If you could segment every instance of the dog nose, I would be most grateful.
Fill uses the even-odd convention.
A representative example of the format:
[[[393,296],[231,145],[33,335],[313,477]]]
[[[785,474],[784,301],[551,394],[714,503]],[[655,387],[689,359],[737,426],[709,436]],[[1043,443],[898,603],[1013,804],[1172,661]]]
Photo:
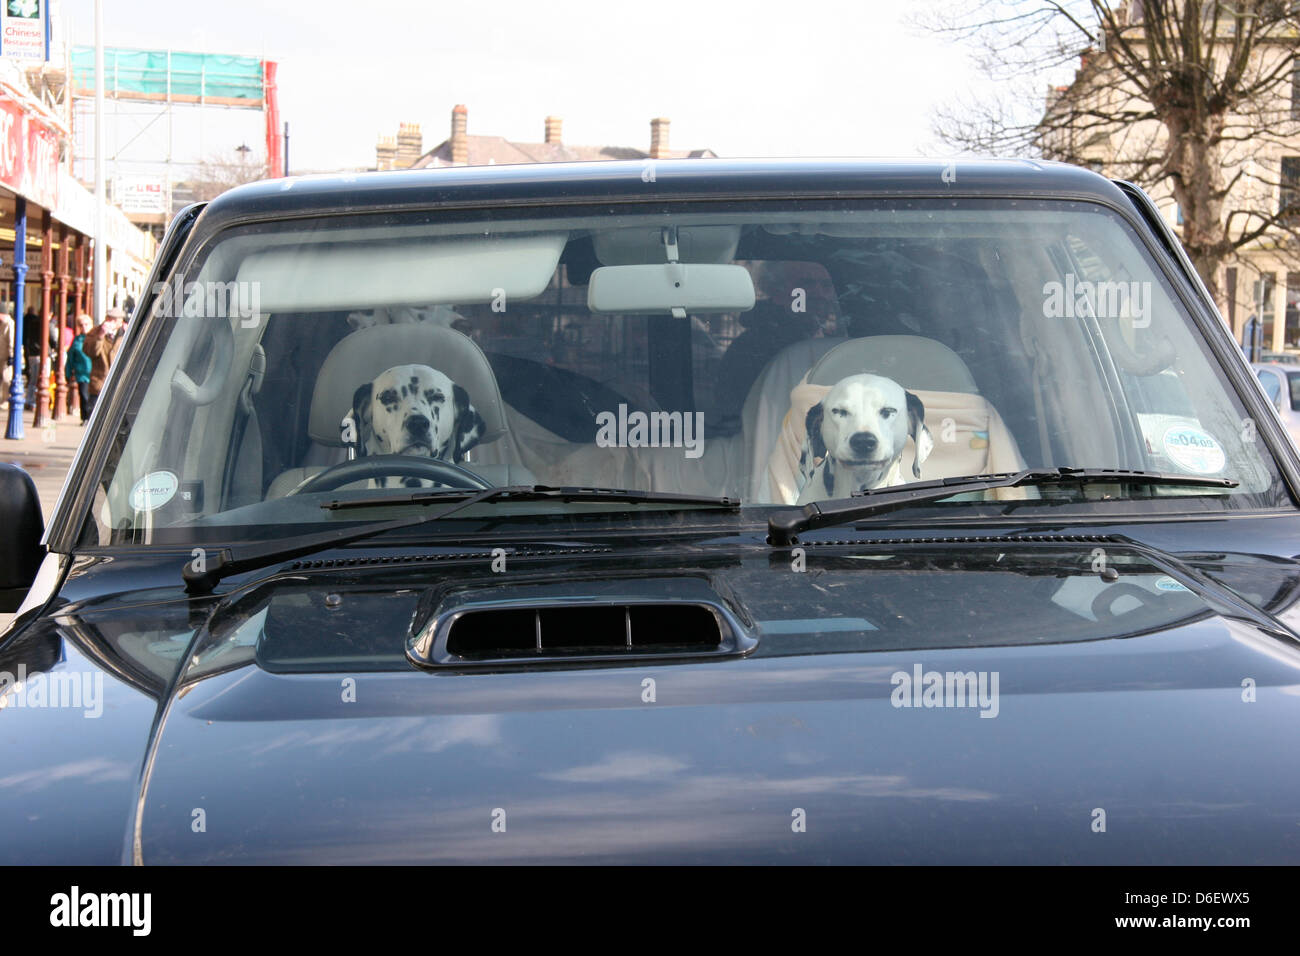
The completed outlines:
[[[406,427],[409,432],[416,435],[427,434],[430,429],[430,421],[425,415],[413,415],[406,420]]]
[[[851,437],[849,443],[851,448],[855,454],[865,456],[874,453],[878,445],[878,441],[875,435],[869,432],[858,432]]]

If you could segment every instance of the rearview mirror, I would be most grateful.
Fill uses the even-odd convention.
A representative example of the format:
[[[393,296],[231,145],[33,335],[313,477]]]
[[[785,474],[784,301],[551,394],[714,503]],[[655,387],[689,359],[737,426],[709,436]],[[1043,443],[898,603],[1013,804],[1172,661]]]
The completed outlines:
[[[42,511],[36,488],[30,476],[20,467],[10,464],[0,464],[0,528],[5,529],[0,536],[0,612],[13,613],[19,608],[34,580],[46,553],[41,541],[44,530]]]
[[[755,291],[750,273],[744,267],[730,264],[694,264],[671,262],[668,263],[610,266],[594,269],[588,287],[588,307],[594,313],[623,314],[671,314],[683,318],[689,313],[699,314],[741,312],[752,309],[755,302]]]

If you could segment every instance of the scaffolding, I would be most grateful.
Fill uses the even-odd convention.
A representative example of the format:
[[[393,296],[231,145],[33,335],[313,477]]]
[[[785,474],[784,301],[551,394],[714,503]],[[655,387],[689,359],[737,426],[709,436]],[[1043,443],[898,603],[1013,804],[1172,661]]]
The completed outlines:
[[[164,127],[167,143],[156,151],[163,156],[149,165],[161,166],[168,187],[187,178],[177,165],[188,169],[194,164],[194,156],[177,162],[175,154],[175,108],[257,110],[263,114],[266,140],[266,176],[284,176],[284,144],[279,128],[275,62],[248,56],[168,50],[104,49],[104,95],[113,110],[105,119],[118,129],[113,138],[117,146],[113,154],[105,157],[113,168],[113,181],[118,181],[118,158],[143,136]],[[93,46],[74,46],[67,57],[74,129],[89,129],[95,83]],[[78,163],[90,163],[94,158],[84,151],[77,158]]]

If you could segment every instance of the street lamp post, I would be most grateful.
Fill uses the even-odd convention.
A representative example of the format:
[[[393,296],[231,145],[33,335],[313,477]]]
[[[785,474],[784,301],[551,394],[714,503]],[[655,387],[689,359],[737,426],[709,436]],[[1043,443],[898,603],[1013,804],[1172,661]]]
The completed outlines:
[[[13,267],[15,288],[14,301],[14,317],[13,376],[9,398],[10,403],[6,434],[7,439],[19,440],[25,437],[23,414],[25,389],[24,372],[23,322],[25,281],[27,271],[26,250],[27,205],[25,197],[15,196],[14,245]]]

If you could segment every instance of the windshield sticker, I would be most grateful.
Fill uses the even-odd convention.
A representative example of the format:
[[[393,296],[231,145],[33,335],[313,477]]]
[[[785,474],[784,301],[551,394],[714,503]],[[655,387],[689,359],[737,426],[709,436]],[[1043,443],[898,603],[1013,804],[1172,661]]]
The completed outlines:
[[[1223,448],[1212,436],[1197,428],[1189,426],[1175,426],[1165,432],[1162,441],[1166,454],[1182,470],[1199,474],[1214,474],[1222,471],[1227,460]]]
[[[137,481],[131,489],[129,499],[131,507],[138,512],[150,512],[166,504],[176,493],[179,483],[176,475],[167,471],[159,471],[148,474]]]
[[[1189,589],[1171,577],[1167,576],[1162,576],[1155,581],[1155,586],[1159,591],[1174,592],[1188,592]]]

